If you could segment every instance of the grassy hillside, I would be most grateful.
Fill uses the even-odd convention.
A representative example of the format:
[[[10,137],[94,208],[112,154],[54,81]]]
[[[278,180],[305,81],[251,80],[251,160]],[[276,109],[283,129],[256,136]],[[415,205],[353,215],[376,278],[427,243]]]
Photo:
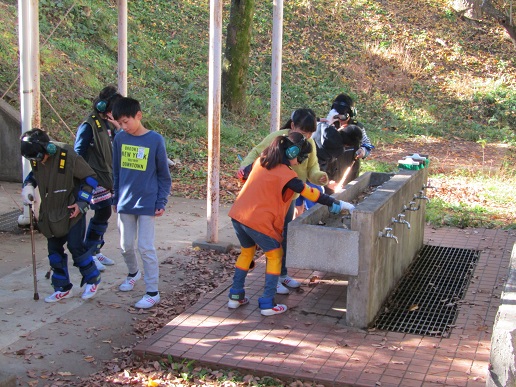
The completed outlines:
[[[514,47],[501,29],[483,25],[472,26],[458,18],[445,1],[431,0],[412,1],[398,0],[384,1],[362,0],[346,1],[301,0],[284,2],[284,42],[282,92],[282,116],[284,122],[294,108],[308,106],[324,117],[335,95],[346,91],[356,98],[360,118],[377,147],[415,137],[455,139],[514,145],[516,122],[516,57]],[[196,184],[189,191],[201,196],[205,186],[208,67],[209,1],[130,0],[129,5],[129,94],[142,101],[146,126],[166,135],[170,157],[181,161],[182,165],[175,172],[177,186]],[[71,141],[73,133],[90,106],[90,101],[105,84],[116,84],[117,36],[117,12],[115,0],[40,0],[41,60],[41,92],[53,107],[42,101],[42,125],[58,140]],[[235,154],[245,154],[269,129],[269,120],[272,12],[272,1],[256,3],[247,115],[236,117],[224,113],[222,120],[222,187],[234,193],[237,188],[231,179],[238,162]],[[0,0],[0,92],[8,90],[12,105],[18,105],[17,0]],[[514,169],[508,160],[500,174],[514,186]],[[225,1],[224,18],[228,19],[229,1]],[[385,168],[370,162],[369,168]]]

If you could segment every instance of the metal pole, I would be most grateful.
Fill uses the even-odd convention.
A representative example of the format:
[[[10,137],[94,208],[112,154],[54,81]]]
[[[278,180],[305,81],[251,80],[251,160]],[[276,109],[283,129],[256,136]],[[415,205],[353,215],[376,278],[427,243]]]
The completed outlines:
[[[280,126],[281,102],[282,51],[283,18],[283,0],[274,0],[273,7],[273,21],[272,44],[271,87],[271,112],[270,133],[278,130]]]
[[[219,194],[220,151],[220,122],[221,100],[221,70],[222,36],[222,0],[210,0],[210,32],[209,55],[209,85],[208,108],[208,176],[207,199],[207,242],[212,243],[218,243]]]
[[[22,133],[31,129],[33,109],[32,105],[33,101],[33,95],[31,71],[31,12],[29,2],[25,0],[18,0],[19,38],[20,64],[20,89],[21,131]],[[29,225],[30,221],[29,210],[27,206],[24,206],[23,214],[18,217],[18,225]],[[31,170],[28,160],[22,157],[23,180]]]
[[[33,92],[33,107],[32,128],[41,128],[41,113],[40,80],[40,50],[39,41],[40,37],[39,24],[39,0],[31,0],[31,19],[32,33],[31,50],[32,48],[31,57]]]
[[[127,39],[127,19],[128,11],[127,0],[118,0],[118,91],[121,95],[126,96],[128,95],[127,84],[127,62],[128,58]]]

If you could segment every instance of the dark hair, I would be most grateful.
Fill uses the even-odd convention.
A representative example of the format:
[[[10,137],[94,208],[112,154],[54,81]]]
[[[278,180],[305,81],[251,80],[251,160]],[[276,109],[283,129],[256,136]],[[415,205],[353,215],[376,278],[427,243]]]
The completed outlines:
[[[117,99],[121,98],[123,95],[119,94],[116,87],[110,85],[102,89],[97,97],[93,101],[93,109],[98,113],[108,113],[112,111],[112,108]],[[99,101],[104,101],[105,106],[103,111],[99,111],[98,107]]]
[[[315,132],[317,127],[317,121],[316,116],[312,109],[306,108],[297,109],[291,113],[291,118],[279,129],[291,129],[291,125],[293,121],[295,127],[304,132],[311,133]]]
[[[287,158],[285,153],[287,149],[292,146],[297,146],[301,149],[299,154],[306,153],[310,153],[311,149],[311,145],[306,140],[302,134],[298,132],[292,132],[285,136],[277,136],[268,147],[263,150],[260,156],[260,162],[261,166],[269,170],[284,162]]]
[[[338,131],[341,137],[344,146],[351,146],[358,149],[362,141],[363,133],[360,127],[356,125],[351,124]]]
[[[120,97],[114,104],[112,111],[113,118],[116,120],[120,119],[122,117],[135,117],[138,112],[141,111],[140,103],[135,99],[127,97]]]
[[[46,132],[38,128],[33,129],[25,132],[20,136],[21,144],[20,148],[22,156],[30,160],[42,160],[45,154],[50,154],[49,149],[50,138]],[[53,147],[52,148],[55,152],[55,147],[52,143]]]
[[[50,138],[46,131],[43,130],[38,128],[34,128],[31,130],[27,131],[23,133],[20,137],[21,140],[35,142],[44,143],[48,143],[50,142]]]
[[[340,93],[334,100],[332,104],[331,109],[335,109],[339,114],[344,115],[346,114],[353,118],[353,112],[354,102],[352,98],[348,95],[343,93]]]

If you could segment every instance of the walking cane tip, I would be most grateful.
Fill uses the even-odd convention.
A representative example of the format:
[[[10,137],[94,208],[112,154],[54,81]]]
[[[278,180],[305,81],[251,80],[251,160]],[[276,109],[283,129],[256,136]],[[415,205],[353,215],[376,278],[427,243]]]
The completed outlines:
[[[34,300],[39,300],[39,295],[40,294],[36,293],[34,295]]]

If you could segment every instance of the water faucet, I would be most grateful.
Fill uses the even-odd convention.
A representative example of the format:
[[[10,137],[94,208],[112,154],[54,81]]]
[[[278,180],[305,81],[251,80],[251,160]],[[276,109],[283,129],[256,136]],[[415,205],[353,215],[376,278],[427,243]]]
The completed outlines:
[[[433,186],[432,186],[430,181],[428,181],[426,185],[425,183],[422,187],[423,191],[425,189],[432,189],[436,190],[437,188]]]
[[[418,211],[420,209],[420,205],[417,205],[416,207],[416,202],[412,201],[410,203],[409,201],[409,206],[403,205],[403,207],[402,212],[409,211]]]
[[[429,198],[424,195],[424,191],[422,190],[420,190],[418,195],[414,194],[413,199],[426,200],[428,202],[430,201]]]
[[[378,236],[381,237],[389,238],[394,239],[398,244],[398,238],[392,234],[392,228],[386,227],[385,226],[384,230],[379,232]]]
[[[410,223],[404,219],[405,217],[405,215],[403,214],[398,214],[398,215],[397,219],[393,217],[391,220],[392,223],[398,223],[405,224],[409,230],[411,228]]]

